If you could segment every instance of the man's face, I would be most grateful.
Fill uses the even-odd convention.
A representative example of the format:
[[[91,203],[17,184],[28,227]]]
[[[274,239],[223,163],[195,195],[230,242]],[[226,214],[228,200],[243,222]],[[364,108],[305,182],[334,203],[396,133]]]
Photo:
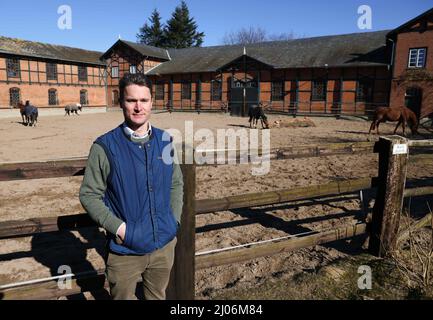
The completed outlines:
[[[142,128],[147,129],[147,124],[150,118],[152,106],[152,102],[151,95],[149,88],[145,86],[141,86],[134,84],[132,84],[125,87],[124,92],[124,97],[120,104],[124,114],[125,120],[130,128],[135,131]]]

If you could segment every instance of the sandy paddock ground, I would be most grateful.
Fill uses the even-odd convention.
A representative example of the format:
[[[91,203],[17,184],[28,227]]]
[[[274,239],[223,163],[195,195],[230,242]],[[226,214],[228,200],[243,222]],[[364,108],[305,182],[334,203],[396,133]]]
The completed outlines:
[[[322,201],[303,201],[279,205],[219,212],[197,216],[196,252],[200,252],[280,237],[312,230],[322,230],[355,223],[363,218],[360,209],[360,202],[356,194]],[[320,184],[336,180],[373,176],[377,174],[377,154],[333,156],[318,158],[288,160],[271,162],[270,172],[263,176],[252,176],[250,164],[198,167],[196,199],[202,199]],[[93,141],[100,135],[113,128],[124,120],[120,111],[94,114],[84,112],[79,116],[48,115],[40,118],[35,129],[21,125],[19,116],[0,119],[0,163],[30,161],[38,161],[86,156]],[[42,234],[31,237],[0,240],[0,284],[4,284],[57,275],[59,266],[68,264],[74,273],[103,268],[104,239],[102,230],[85,228],[78,231]],[[354,252],[351,240],[334,244],[314,247],[240,263],[196,271],[196,297],[200,299],[210,299],[225,288],[254,286],[265,281],[289,277],[298,272],[309,272]],[[66,177],[62,178],[0,182],[0,221],[17,220],[84,213],[78,199],[78,192],[82,177]],[[367,134],[370,123],[363,120],[351,120],[317,117],[312,119],[316,127],[280,128],[270,128],[271,147],[309,145],[340,142],[365,141],[378,138]],[[231,117],[226,114],[162,113],[152,115],[152,125],[165,129],[173,127],[185,133],[185,121],[192,120],[194,129],[207,128],[215,132],[220,128],[248,131],[246,118]],[[433,176],[433,165],[409,166],[408,178],[428,179]],[[381,124],[381,134],[392,134],[394,124]],[[424,138],[432,138],[431,133],[421,130]],[[283,116],[269,115],[271,122]],[[333,219],[323,220],[324,214]]]

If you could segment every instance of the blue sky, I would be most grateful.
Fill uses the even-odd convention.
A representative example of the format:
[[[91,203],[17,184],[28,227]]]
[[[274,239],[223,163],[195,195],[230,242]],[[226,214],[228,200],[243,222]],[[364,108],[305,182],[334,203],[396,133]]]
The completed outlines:
[[[360,1],[350,0],[325,1],[321,0],[247,0],[186,0],[188,6],[199,27],[206,34],[203,46],[221,45],[225,33],[238,30],[243,27],[259,26],[272,34],[278,34],[284,32],[306,37],[392,29],[433,7],[433,1],[421,0],[364,0]],[[83,1],[79,0],[56,0],[32,1],[25,0],[21,1],[0,1],[0,35],[4,36],[82,48],[92,50],[105,51],[120,37],[125,40],[136,41],[136,33],[149,17],[154,8],[158,9],[162,17],[162,22],[168,20],[180,0],[126,0],[122,1],[106,0]],[[372,30],[360,30],[357,24],[359,16],[357,10],[360,5],[369,5],[372,10]],[[61,5],[70,5],[72,16],[72,29],[62,30],[58,28],[58,21],[61,15],[56,12]]]

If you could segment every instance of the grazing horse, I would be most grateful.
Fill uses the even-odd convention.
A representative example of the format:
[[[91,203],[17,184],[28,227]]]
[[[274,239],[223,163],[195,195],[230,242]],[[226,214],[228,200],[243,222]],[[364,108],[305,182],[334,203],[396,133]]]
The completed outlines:
[[[254,128],[257,128],[257,124],[259,119],[261,120],[262,128],[270,129],[269,128],[269,126],[266,115],[265,115],[262,107],[257,105],[251,105],[249,109],[248,116],[249,114],[249,120],[250,128],[251,128],[253,124]]]
[[[65,106],[65,116],[68,115],[75,113],[76,115],[80,115],[78,113],[78,111],[82,111],[82,107],[81,104],[77,103],[72,103],[74,104],[69,104]]]
[[[32,126],[36,126],[36,124],[38,116],[38,108],[29,104],[26,104],[24,110],[24,112],[26,120],[26,125]]]
[[[408,124],[413,134],[417,134],[418,125],[418,121],[416,116],[414,112],[410,109],[404,106],[400,107],[380,107],[376,108],[372,123],[370,127],[369,133],[376,128],[377,130],[377,134],[379,134],[379,123],[389,121],[393,122],[398,121],[394,131],[394,135],[401,123],[403,129],[403,135],[405,135],[405,125]]]

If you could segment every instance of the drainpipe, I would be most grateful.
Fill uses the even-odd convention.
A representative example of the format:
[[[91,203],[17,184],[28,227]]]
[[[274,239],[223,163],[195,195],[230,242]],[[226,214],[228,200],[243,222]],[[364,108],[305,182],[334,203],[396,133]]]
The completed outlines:
[[[394,65],[395,49],[395,41],[393,39],[389,38],[389,39],[392,43],[392,51],[391,60],[390,64],[391,62],[390,68],[391,66],[391,75],[393,79],[394,71]]]
[[[108,111],[110,98],[108,95],[108,66],[106,66],[106,67],[103,71],[103,77],[105,93],[106,113]]]
[[[395,63],[394,65],[395,53],[395,49],[396,45],[395,41],[391,38],[387,38],[392,42],[392,48],[390,65],[388,65],[391,70],[391,75],[390,79],[391,81],[388,96],[388,105],[390,105],[391,99],[392,83],[394,76],[394,71]]]

